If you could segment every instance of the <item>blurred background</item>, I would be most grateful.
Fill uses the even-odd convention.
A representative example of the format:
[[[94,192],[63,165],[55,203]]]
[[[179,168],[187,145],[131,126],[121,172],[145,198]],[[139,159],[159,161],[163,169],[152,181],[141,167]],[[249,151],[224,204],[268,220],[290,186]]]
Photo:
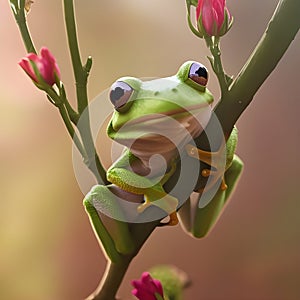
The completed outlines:
[[[239,138],[238,153],[245,163],[244,172],[234,195],[219,221],[208,237],[198,240],[188,237],[179,226],[156,230],[132,264],[121,287],[119,295],[123,299],[130,299],[130,280],[139,277],[143,271],[157,264],[174,264],[189,274],[193,284],[185,291],[185,299],[230,300],[295,300],[300,298],[299,278],[300,274],[300,200],[299,196],[300,166],[299,160],[300,134],[299,114],[300,110],[300,37],[299,34],[276,69],[261,88],[250,106],[238,122]],[[0,1],[1,74],[0,87],[0,263],[0,299],[49,300],[80,300],[89,295],[96,287],[105,267],[105,259],[97,243],[82,205],[83,195],[78,186],[72,167],[71,142],[57,111],[47,100],[41,91],[37,90],[17,64],[26,53],[7,0]],[[82,58],[92,54],[94,62],[89,82],[89,95],[91,100],[119,77],[126,75],[141,77],[162,77],[174,74],[183,62],[190,59],[200,61],[209,66],[206,47],[187,29],[185,1],[164,0],[134,1],[89,0],[75,1]],[[235,18],[235,25],[222,41],[222,54],[225,67],[229,74],[237,74],[260,38],[277,4],[276,0],[228,1],[228,5]],[[46,45],[56,56],[69,97],[74,100],[74,83],[64,28],[61,0],[41,1],[36,0],[27,18],[37,49]],[[208,86],[218,100],[219,93],[216,78],[212,75]]]

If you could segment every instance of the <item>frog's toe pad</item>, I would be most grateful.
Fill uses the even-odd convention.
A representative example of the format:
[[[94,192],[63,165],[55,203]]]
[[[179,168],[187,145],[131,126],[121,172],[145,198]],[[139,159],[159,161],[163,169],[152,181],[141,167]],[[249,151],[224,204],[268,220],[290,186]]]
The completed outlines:
[[[228,187],[225,181],[225,180],[224,176],[223,176],[220,188],[222,191],[225,191]]]

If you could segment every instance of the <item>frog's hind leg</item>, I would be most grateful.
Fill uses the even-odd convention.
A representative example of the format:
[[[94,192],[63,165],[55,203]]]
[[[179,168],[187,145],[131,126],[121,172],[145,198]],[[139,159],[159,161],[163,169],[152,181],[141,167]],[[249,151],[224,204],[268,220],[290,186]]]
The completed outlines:
[[[112,185],[110,186],[95,185],[86,196],[83,202],[97,237],[101,242],[106,251],[107,254],[114,253],[114,249],[116,249],[118,253],[125,254],[131,253],[134,249],[134,244],[129,229],[128,223],[120,220],[125,219],[121,208],[117,201],[117,196],[110,190],[114,188]]]
[[[207,205],[203,207],[199,207],[199,202],[201,199],[201,195],[199,195],[197,205],[195,209],[195,214],[193,222],[192,231],[193,236],[199,238],[206,236],[209,231],[213,226],[216,222],[229,198],[237,183],[241,173],[243,167],[243,163],[237,155],[235,154],[231,165],[225,173],[224,176],[228,187],[224,190],[220,188],[219,189],[214,197],[210,201]]]
[[[178,211],[178,215],[179,217],[180,223],[185,231],[189,234],[192,230],[192,216],[191,201],[190,197],[189,197],[186,202],[182,205]]]
[[[207,205],[203,207],[199,207],[199,203],[201,199],[202,193],[198,194],[197,199],[187,200],[178,211],[180,222],[185,230],[193,236],[199,238],[206,236],[209,231],[216,222],[221,213],[224,206],[228,200],[240,176],[243,166],[242,161],[235,154],[231,165],[225,173],[224,176],[227,185],[227,189],[222,189],[222,184],[217,192]],[[196,204],[194,201],[191,200],[196,200]]]

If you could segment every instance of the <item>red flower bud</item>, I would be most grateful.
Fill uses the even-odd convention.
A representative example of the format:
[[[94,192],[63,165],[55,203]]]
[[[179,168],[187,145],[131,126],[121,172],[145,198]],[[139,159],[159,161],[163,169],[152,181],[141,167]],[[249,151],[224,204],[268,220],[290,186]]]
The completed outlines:
[[[198,5],[196,9],[196,14],[198,29],[200,33],[204,36],[215,36],[219,37],[225,34],[230,28],[233,20],[226,6],[226,0],[199,0]]]
[[[155,300],[157,299],[155,295],[156,294],[161,295],[159,296],[163,297],[163,289],[161,284],[159,280],[153,279],[148,272],[144,272],[142,275],[140,280],[134,280],[133,279],[132,284],[135,289],[131,293],[138,298],[140,300]]]
[[[40,76],[44,82],[51,86],[57,82],[57,79],[60,79],[60,71],[54,57],[51,53],[47,48],[43,47],[40,52],[40,56],[33,53],[30,53],[19,62],[19,64],[22,68],[33,81],[38,85],[44,85],[39,78]]]

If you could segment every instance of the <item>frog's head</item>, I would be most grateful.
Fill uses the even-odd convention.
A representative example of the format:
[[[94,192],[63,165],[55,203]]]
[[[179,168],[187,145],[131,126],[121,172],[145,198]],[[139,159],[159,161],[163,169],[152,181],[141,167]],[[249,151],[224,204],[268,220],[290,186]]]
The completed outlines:
[[[211,115],[211,108],[210,106],[213,101],[213,97],[206,87],[208,79],[208,73],[206,67],[197,62],[189,61],[181,66],[176,75],[170,77],[157,79],[143,82],[139,79],[132,77],[123,77],[116,81],[111,87],[109,97],[115,109],[107,130],[108,135],[113,139],[124,140],[130,138],[134,138],[134,134],[130,129],[131,127],[127,124],[134,124],[136,129],[136,124],[141,124],[141,128],[146,128],[146,126],[153,126],[153,124],[163,127],[162,116],[167,116],[172,118],[178,122],[186,123],[185,116],[201,112],[201,125],[203,129],[206,125]],[[119,130],[125,126],[129,128],[125,130]],[[138,130],[143,131],[144,129]]]

